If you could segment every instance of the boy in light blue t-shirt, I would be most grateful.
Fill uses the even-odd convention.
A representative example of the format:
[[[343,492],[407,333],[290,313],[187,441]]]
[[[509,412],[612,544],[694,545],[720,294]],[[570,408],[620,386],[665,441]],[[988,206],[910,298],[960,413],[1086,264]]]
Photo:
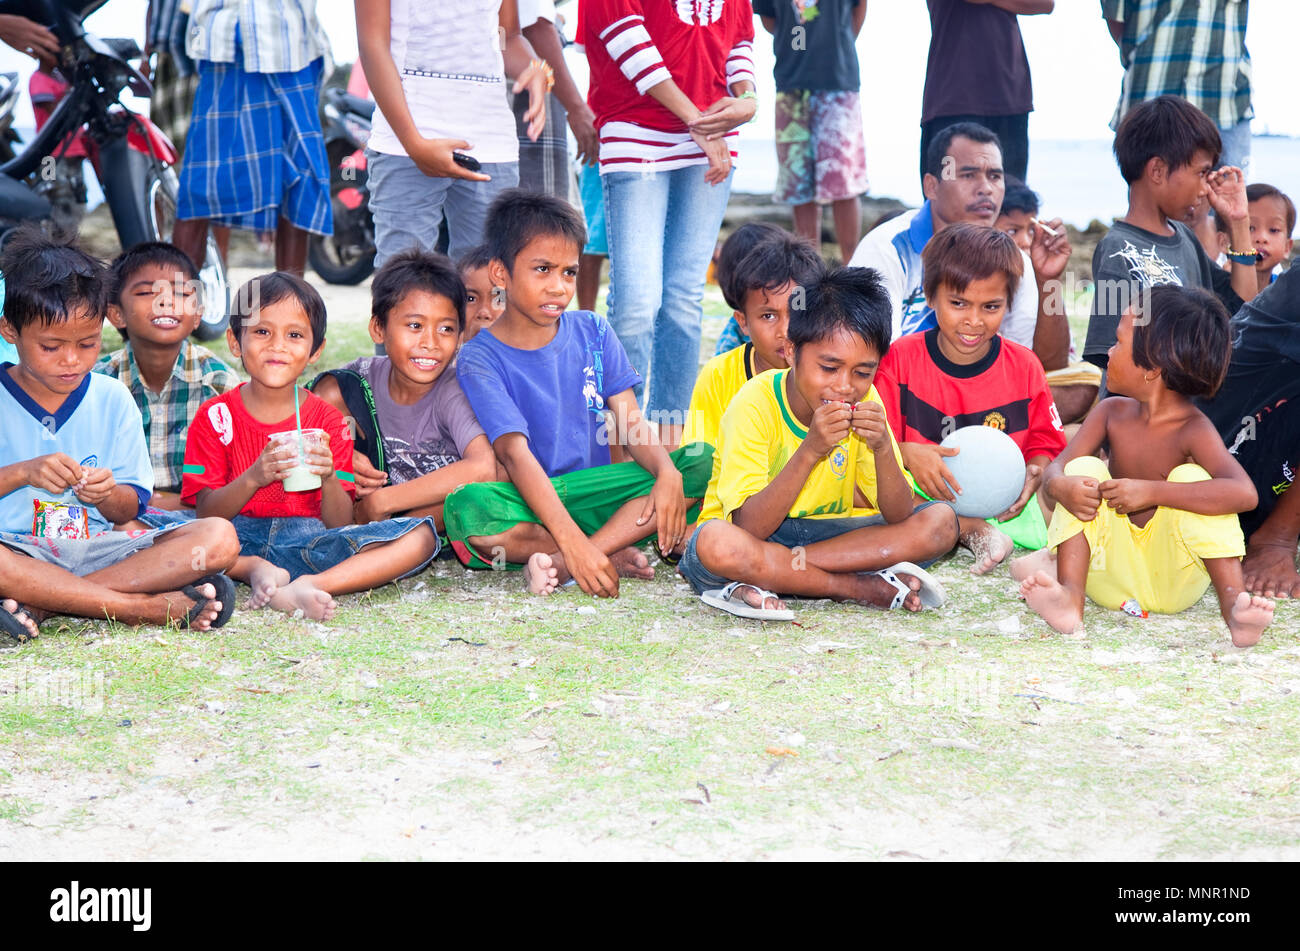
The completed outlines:
[[[239,545],[228,522],[204,518],[182,526],[143,532],[112,532],[111,527],[139,517],[153,489],[153,474],[140,415],[128,391],[117,381],[89,372],[98,356],[107,302],[103,265],[75,247],[30,231],[10,239],[0,264],[7,278],[0,336],[17,351],[18,362],[0,364],[0,518],[0,598],[21,593],[25,607],[9,598],[0,603],[0,633],[20,641],[36,635],[36,623],[51,613],[136,623],[170,624],[173,620],[202,631],[225,624],[234,608],[234,585],[221,571],[233,565]]]

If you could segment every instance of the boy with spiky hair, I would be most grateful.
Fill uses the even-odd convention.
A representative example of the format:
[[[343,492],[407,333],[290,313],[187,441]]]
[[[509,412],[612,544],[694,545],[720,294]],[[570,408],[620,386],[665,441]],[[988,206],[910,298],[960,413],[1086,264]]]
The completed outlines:
[[[654,571],[636,545],[654,535],[663,554],[672,554],[685,541],[687,513],[703,495],[710,461],[709,448],[697,443],[668,454],[643,418],[632,391],[641,380],[607,321],[592,312],[566,310],[574,294],[585,229],[570,206],[550,196],[510,189],[492,203],[487,224],[491,282],[505,290],[505,309],[498,321],[464,345],[457,362],[459,381],[511,482],[468,484],[449,495],[444,510],[448,535],[461,561],[473,567],[523,565],[529,591],[545,596],[572,578],[589,595],[617,597],[620,577],[651,578]],[[610,464],[610,441],[623,443],[633,462]]]
[[[914,509],[913,492],[873,380],[882,358],[890,350],[891,302],[878,275],[872,269],[840,268],[815,281],[806,294],[806,307],[791,312],[788,335],[793,348],[791,367],[751,379],[734,397],[723,416],[701,519],[679,563],[679,571],[709,605],[739,616],[768,620],[792,620],[780,594],[825,598],[914,611],[943,604],[942,587],[912,562],[927,562],[949,551],[958,540],[957,516],[946,502],[930,503]],[[868,514],[853,518],[856,492],[864,497]]]
[[[18,350],[18,363],[0,365],[0,548],[0,593],[22,596],[26,609],[8,600],[0,609],[0,631],[20,641],[36,634],[35,622],[53,613],[114,620],[130,624],[179,622],[201,631],[224,625],[234,608],[234,585],[221,571],[232,566],[239,549],[232,528],[219,520],[203,519],[155,531],[113,532],[111,526],[136,519],[145,509],[153,489],[153,472],[140,415],[126,387],[91,370],[98,356],[108,297],[103,265],[72,244],[50,240],[35,230],[11,237],[0,261],[6,280],[0,335]]]

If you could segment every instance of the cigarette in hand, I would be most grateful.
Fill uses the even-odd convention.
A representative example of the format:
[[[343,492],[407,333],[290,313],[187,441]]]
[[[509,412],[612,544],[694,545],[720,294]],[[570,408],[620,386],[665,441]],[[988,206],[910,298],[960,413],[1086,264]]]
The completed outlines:
[[[1030,221],[1036,226],[1040,228],[1049,235],[1055,237],[1060,235],[1061,233],[1048,226],[1036,218],[1031,217]]]

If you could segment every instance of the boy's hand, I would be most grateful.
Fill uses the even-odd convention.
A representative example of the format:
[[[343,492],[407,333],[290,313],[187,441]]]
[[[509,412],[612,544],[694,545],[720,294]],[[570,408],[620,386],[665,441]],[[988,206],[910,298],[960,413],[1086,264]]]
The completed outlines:
[[[637,521],[638,526],[647,524],[652,516],[657,516],[655,525],[659,550],[666,553],[674,551],[685,537],[686,525],[686,508],[680,472],[670,467],[656,478],[654,486]]]
[[[1099,484],[1099,493],[1116,513],[1125,515],[1151,508],[1157,504],[1152,489],[1155,484],[1149,480],[1127,479],[1111,479]]]
[[[919,488],[932,499],[954,502],[961,488],[944,462],[944,458],[957,455],[960,450],[955,447],[943,447],[933,444],[905,443],[900,447],[905,465]]]
[[[77,485],[83,480],[83,469],[69,456],[60,452],[37,457],[27,461],[23,474],[24,481],[30,486],[58,495]]]
[[[582,590],[588,594],[601,597],[618,597],[618,574],[608,557],[587,539],[583,538],[577,545],[562,551],[567,568]]]
[[[358,498],[354,505],[354,522],[359,525],[383,520],[391,514],[383,504],[384,494],[372,490],[363,497]]]
[[[370,462],[369,458],[363,452],[354,449],[353,456],[353,471],[355,479],[356,495],[358,499],[364,498],[387,484],[388,478],[387,474],[375,468]]]
[[[1020,495],[1014,503],[1004,512],[996,517],[998,521],[1007,521],[1020,515],[1026,505],[1038,489],[1042,481],[1043,467],[1036,464],[1028,464],[1026,468],[1026,474],[1024,486]]]
[[[1072,476],[1058,476],[1050,483],[1049,490],[1052,499],[1061,504],[1080,521],[1092,521],[1096,516],[1101,504],[1102,498],[1098,481],[1090,477]]]
[[[1046,281],[1059,279],[1067,267],[1071,254],[1071,246],[1061,218],[1056,218],[1042,223],[1035,230],[1029,254],[1032,262],[1036,279],[1040,284]],[[1058,233],[1052,236],[1047,233],[1047,227]]]
[[[277,481],[282,481],[296,464],[296,455],[292,447],[273,441],[269,441],[258,457],[245,473],[259,489]]]
[[[109,498],[117,484],[113,477],[111,469],[103,468],[91,468],[87,467],[82,470],[83,475],[80,483],[74,487],[75,497],[88,506],[98,506]]]
[[[302,464],[311,472],[323,478],[331,478],[335,472],[333,456],[329,446],[329,437],[327,432],[322,442],[304,439],[302,443]]]
[[[851,428],[868,446],[874,452],[888,451],[891,447],[890,434],[886,414],[882,405],[873,401],[864,401],[854,405],[851,410]]]
[[[1225,166],[1207,175],[1207,182],[1210,188],[1209,201],[1216,214],[1228,221],[1239,221],[1248,219],[1249,213],[1245,177],[1241,169],[1234,166]]]
[[[850,404],[836,401],[821,404],[815,409],[805,442],[819,457],[823,457],[842,441],[847,438],[852,430],[853,411]]]

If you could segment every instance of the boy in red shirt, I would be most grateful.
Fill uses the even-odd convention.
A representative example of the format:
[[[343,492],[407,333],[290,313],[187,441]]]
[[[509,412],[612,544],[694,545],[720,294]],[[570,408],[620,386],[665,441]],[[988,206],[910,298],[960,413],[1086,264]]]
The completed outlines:
[[[433,559],[439,546],[431,518],[396,518],[359,526],[352,524],[355,487],[352,466],[353,441],[341,412],[296,384],[308,365],[320,358],[325,340],[325,305],[318,293],[300,278],[283,271],[256,277],[237,292],[226,337],[232,354],[240,358],[251,381],[204,403],[189,428],[183,474],[182,503],[195,506],[200,517],[219,516],[232,520],[241,543],[241,557],[231,575],[248,582],[257,557],[283,571],[268,604],[273,608],[323,621],[337,609],[332,595],[367,590],[419,571]],[[321,479],[319,488],[293,491],[283,482],[298,465],[296,447],[272,438],[275,434],[296,431],[296,403],[303,428],[324,430],[323,444],[302,440],[302,465]]]
[[[923,286],[927,302],[935,311],[938,327],[896,340],[882,361],[876,384],[908,470],[927,497],[953,502],[960,487],[943,460],[959,450],[936,445],[948,434],[967,425],[989,425],[1004,431],[1019,445],[1026,462],[1024,489],[1016,502],[996,519],[1012,532],[1011,536],[984,519],[960,517],[960,542],[977,556],[972,572],[982,575],[1002,562],[1016,544],[1037,549],[1047,542],[1044,514],[1032,499],[1045,468],[1066,446],[1066,438],[1041,364],[1032,350],[1002,338],[998,332],[1022,273],[1022,257],[1012,237],[1001,231],[971,223],[946,227],[927,244],[923,253]]]

